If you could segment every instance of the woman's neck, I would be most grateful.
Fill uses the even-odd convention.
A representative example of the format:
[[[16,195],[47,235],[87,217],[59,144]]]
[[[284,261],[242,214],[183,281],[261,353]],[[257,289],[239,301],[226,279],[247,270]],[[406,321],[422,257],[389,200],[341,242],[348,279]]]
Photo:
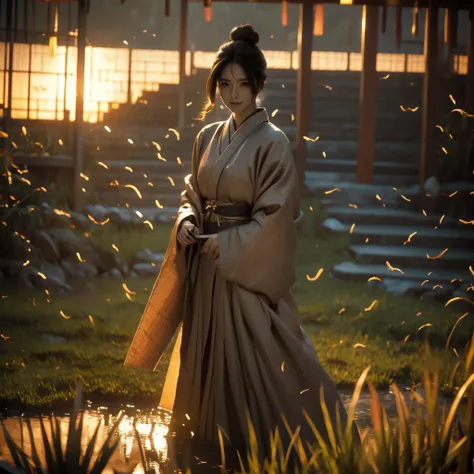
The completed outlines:
[[[257,110],[257,106],[255,102],[246,109],[240,114],[238,114],[232,113],[235,124],[236,128],[237,129],[246,118]]]

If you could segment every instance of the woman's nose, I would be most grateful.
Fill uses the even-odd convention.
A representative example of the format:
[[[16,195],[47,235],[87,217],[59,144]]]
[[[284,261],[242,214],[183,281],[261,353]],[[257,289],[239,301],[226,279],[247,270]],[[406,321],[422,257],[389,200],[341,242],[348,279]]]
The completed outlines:
[[[234,85],[232,89],[232,97],[233,99],[237,99],[238,97],[238,91],[237,86]]]

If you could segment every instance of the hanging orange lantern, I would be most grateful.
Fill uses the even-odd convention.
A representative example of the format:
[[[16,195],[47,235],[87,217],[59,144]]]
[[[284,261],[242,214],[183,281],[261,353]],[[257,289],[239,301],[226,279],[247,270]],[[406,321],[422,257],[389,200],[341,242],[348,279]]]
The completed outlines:
[[[322,36],[324,32],[324,5],[320,3],[318,3],[315,7],[315,13],[314,24],[313,35],[316,36]]]
[[[206,22],[211,22],[212,20],[212,0],[203,0],[204,8],[204,18]]]
[[[417,37],[419,36],[419,8],[420,7],[416,6],[413,8],[413,12],[412,31],[412,36]]]
[[[288,26],[288,2],[287,0],[283,0],[282,2],[281,9],[281,22],[282,26]]]

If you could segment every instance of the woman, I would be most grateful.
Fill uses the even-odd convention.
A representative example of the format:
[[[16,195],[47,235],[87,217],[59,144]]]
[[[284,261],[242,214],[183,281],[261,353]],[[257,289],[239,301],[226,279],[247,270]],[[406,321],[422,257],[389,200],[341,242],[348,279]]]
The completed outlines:
[[[174,411],[169,431],[182,439],[190,438],[197,445],[219,446],[219,429],[225,445],[244,451],[249,447],[248,414],[254,427],[261,459],[268,455],[271,433],[277,428],[285,446],[290,437],[282,419],[283,414],[292,429],[301,426],[300,439],[314,442],[315,438],[302,412],[307,413],[323,437],[328,439],[319,401],[321,386],[332,421],[338,411],[344,426],[347,416],[334,383],[319,363],[314,347],[300,325],[298,310],[290,289],[295,280],[293,259],[297,245],[295,222],[300,213],[297,176],[290,144],[285,134],[270,122],[266,110],[256,106],[256,97],[265,84],[266,60],[257,45],[259,37],[249,24],[233,28],[229,40],[221,46],[207,82],[207,100],[200,118],[213,109],[217,91],[231,114],[228,120],[205,126],[197,135],[193,150],[191,175],[186,178],[186,187],[165,260],[126,360],[125,364],[153,369],[181,321],[182,327],[174,348],[160,404]],[[354,424],[353,434],[358,435]]]

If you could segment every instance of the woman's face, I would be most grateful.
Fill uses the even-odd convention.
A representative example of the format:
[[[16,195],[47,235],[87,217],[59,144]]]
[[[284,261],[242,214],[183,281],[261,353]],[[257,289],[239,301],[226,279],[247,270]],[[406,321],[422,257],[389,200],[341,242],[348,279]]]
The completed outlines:
[[[225,106],[233,113],[239,115],[244,114],[248,108],[255,106],[256,97],[252,92],[251,87],[244,70],[238,63],[232,63],[225,66],[218,80],[218,91]]]

